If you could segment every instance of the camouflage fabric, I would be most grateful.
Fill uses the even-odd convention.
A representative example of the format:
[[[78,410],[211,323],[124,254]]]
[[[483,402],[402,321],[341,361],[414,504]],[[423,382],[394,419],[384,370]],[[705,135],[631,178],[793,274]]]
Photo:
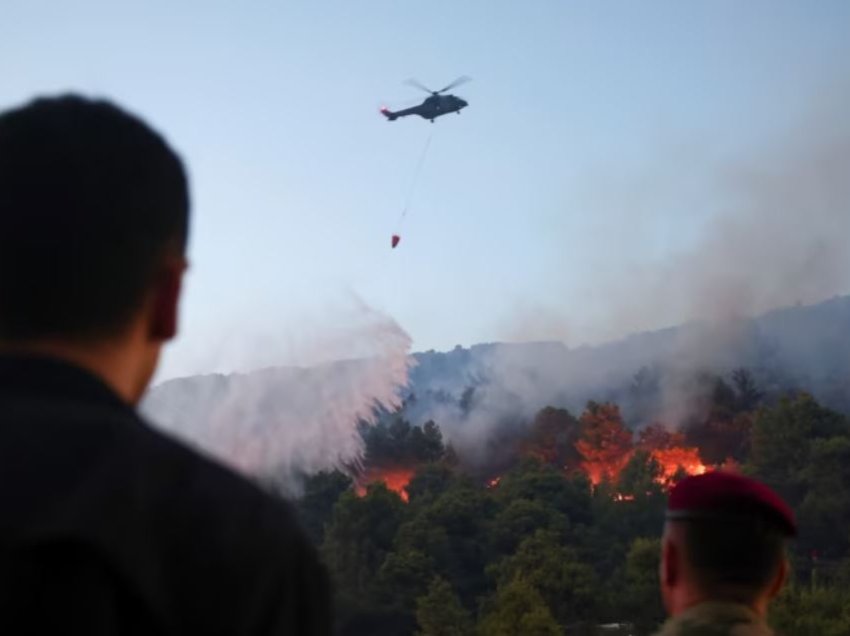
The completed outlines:
[[[745,606],[736,604],[708,602],[700,604],[691,608],[674,618],[669,619],[655,636],[774,636],[774,632],[770,629],[762,618]]]

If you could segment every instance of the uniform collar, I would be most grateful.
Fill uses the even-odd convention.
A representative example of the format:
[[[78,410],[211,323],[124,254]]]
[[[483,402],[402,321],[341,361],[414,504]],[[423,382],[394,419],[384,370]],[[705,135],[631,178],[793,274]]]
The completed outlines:
[[[718,629],[718,633],[732,633],[750,636],[773,636],[774,632],[770,629],[764,619],[747,606],[735,603],[710,601],[693,606],[675,617],[668,619],[656,636],[684,636],[691,633],[698,633],[700,627],[726,628],[726,632]],[[739,631],[732,632],[732,628]]]

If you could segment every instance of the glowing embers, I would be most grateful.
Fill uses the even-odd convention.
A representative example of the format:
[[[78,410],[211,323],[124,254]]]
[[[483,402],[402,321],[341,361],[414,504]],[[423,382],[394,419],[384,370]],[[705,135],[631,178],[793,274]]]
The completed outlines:
[[[366,495],[368,484],[379,483],[384,483],[388,489],[397,493],[404,502],[408,502],[408,494],[406,489],[415,472],[414,468],[395,467],[397,468],[371,468],[366,470],[357,480],[355,486],[355,493],[361,497]]]
[[[672,447],[664,449],[655,449],[651,451],[651,456],[659,465],[661,473],[657,479],[659,483],[666,485],[672,482],[676,476],[683,473],[689,475],[696,475],[705,473],[708,469],[701,461],[698,449],[693,447]]]

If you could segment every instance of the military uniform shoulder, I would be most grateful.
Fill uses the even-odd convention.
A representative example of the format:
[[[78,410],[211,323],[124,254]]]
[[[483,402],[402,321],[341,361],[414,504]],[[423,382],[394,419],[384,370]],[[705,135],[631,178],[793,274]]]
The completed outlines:
[[[667,621],[656,636],[773,636],[773,632],[762,619],[746,607],[727,603],[704,603],[688,610],[682,614]]]

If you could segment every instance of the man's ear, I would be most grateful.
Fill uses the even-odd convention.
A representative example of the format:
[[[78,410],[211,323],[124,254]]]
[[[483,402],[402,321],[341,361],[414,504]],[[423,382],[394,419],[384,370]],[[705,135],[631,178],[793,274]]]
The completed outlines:
[[[667,613],[672,615],[676,608],[675,592],[681,577],[681,554],[674,541],[671,540],[669,528],[665,528],[664,536],[662,538],[661,551],[659,567],[660,596]]]
[[[672,541],[665,539],[662,543],[662,549],[660,569],[660,573],[661,583],[663,587],[671,587],[677,583],[681,575],[681,556],[677,547]]]
[[[769,598],[772,599],[776,597],[781,591],[788,578],[790,570],[790,566],[787,557],[781,560],[776,575],[769,591]]]
[[[175,337],[178,331],[179,313],[179,306],[183,276],[187,266],[186,262],[182,259],[169,262],[163,267],[155,282],[152,298],[150,329],[150,337],[157,341],[166,341]]]

